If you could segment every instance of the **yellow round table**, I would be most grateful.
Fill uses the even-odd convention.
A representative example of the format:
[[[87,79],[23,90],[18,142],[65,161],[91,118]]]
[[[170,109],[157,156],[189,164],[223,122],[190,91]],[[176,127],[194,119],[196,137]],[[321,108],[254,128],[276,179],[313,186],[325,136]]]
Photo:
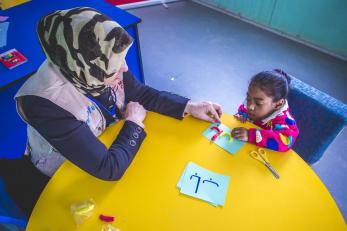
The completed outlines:
[[[63,164],[52,178],[41,195],[29,220],[27,230],[100,230],[104,223],[98,219],[100,214],[114,215],[117,219],[111,224],[123,231],[204,231],[241,230],[308,231],[333,231],[346,230],[346,224],[336,204],[324,185],[310,167],[293,151],[282,153],[267,150],[268,159],[279,174],[281,179],[276,179],[266,167],[250,157],[247,153],[258,148],[250,144],[244,145],[240,151],[233,155],[228,153],[202,136],[202,132],[208,127],[209,123],[189,117],[181,121],[154,113],[148,113],[145,121],[147,136],[135,158],[121,180],[117,182],[108,182],[100,180],[86,173],[68,161]],[[181,194],[176,185],[189,160],[214,172],[230,176],[230,180],[224,207],[215,207],[203,201]],[[96,202],[96,208],[92,216],[77,228],[70,210],[70,205],[90,198]],[[123,123],[121,122],[108,128],[99,138],[107,147],[111,145]],[[231,128],[239,126],[252,127],[251,123],[241,124],[230,115],[224,114],[221,122]]]

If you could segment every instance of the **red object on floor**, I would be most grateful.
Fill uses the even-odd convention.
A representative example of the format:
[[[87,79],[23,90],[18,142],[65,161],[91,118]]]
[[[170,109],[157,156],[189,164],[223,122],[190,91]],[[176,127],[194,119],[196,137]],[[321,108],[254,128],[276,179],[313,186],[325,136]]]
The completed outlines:
[[[120,5],[132,3],[139,2],[144,2],[148,0],[104,0],[107,2],[113,5]]]

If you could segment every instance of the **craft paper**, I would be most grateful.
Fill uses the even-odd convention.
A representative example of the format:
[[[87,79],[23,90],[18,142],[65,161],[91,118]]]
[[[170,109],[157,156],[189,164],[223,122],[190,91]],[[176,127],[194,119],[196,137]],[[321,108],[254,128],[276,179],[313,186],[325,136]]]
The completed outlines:
[[[0,24],[0,47],[2,47],[6,46],[7,42],[7,31],[9,26],[9,22],[3,22],[1,23]]]
[[[219,205],[224,205],[228,186],[229,182],[229,177],[221,174],[215,173],[199,166],[193,162],[189,162],[182,175],[177,185],[178,188],[180,188],[180,192],[187,195],[204,200],[216,206]]]
[[[211,129],[211,127],[216,126],[222,131],[230,134],[230,133],[232,129],[231,129],[223,124],[219,123],[213,123],[210,127],[203,132],[203,136],[205,137],[219,146],[225,150],[232,154],[234,154],[239,150],[240,150],[245,143],[245,142],[237,140],[237,139],[230,138],[229,136],[219,136],[213,141],[211,140],[212,136],[216,134],[216,131]]]
[[[25,3],[31,0],[3,0],[0,2],[0,6],[2,10],[5,10],[18,5]]]

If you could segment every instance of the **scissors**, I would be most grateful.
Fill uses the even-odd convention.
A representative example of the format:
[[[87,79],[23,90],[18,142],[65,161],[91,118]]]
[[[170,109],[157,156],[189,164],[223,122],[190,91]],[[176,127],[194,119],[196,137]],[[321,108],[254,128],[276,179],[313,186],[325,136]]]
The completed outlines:
[[[273,167],[272,167],[267,158],[267,155],[265,150],[261,148],[259,148],[258,151],[251,151],[249,154],[251,157],[263,163],[271,172],[278,180],[280,177]]]

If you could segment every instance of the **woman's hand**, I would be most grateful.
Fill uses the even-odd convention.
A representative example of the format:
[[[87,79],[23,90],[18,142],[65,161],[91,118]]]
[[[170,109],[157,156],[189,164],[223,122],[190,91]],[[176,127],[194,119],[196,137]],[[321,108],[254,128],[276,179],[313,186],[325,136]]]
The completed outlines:
[[[137,102],[134,102],[130,101],[127,105],[126,107],[125,114],[124,113],[125,120],[128,120],[133,122],[144,128],[144,126],[143,122],[146,116],[146,112],[147,112],[142,105]]]
[[[248,129],[241,127],[236,128],[232,129],[231,134],[232,137],[239,140],[247,142],[248,140]]]
[[[184,113],[185,114],[189,114],[199,119],[211,122],[221,122],[220,119],[222,112],[221,106],[215,103],[207,102],[195,102],[189,101],[186,106]]]

